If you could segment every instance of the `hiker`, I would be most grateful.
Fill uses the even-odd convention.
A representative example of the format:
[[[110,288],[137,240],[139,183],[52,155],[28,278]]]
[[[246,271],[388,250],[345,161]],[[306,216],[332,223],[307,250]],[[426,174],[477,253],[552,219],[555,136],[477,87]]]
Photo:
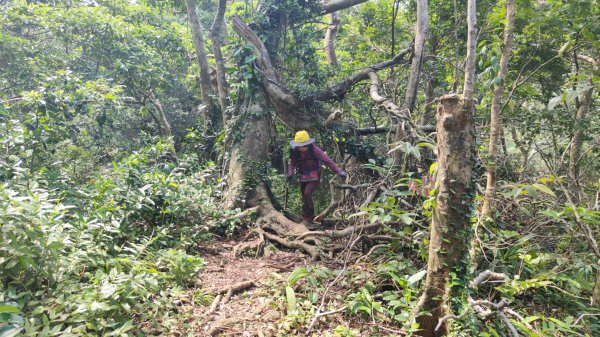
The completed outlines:
[[[302,211],[303,223],[311,229],[318,226],[313,222],[315,217],[312,195],[320,185],[321,169],[321,164],[323,163],[330,168],[333,172],[342,177],[346,177],[347,173],[336,165],[324,152],[324,151],[315,144],[315,139],[310,137],[307,131],[301,130],[296,133],[294,139],[290,143],[291,148],[290,155],[290,163],[286,179],[290,181],[295,173],[297,173],[303,198],[303,207]]]

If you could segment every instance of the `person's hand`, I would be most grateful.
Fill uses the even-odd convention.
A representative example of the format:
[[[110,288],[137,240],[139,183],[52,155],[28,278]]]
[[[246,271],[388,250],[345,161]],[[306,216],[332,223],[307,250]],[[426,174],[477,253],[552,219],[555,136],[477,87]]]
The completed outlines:
[[[347,172],[343,171],[339,174],[340,177],[345,178],[348,176]]]

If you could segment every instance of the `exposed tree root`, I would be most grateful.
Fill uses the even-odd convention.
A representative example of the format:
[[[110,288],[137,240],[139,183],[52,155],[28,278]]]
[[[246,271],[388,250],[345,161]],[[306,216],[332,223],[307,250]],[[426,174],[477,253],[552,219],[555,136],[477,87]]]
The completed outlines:
[[[297,240],[291,241],[270,233],[265,233],[265,235],[268,239],[276,242],[287,248],[294,249],[300,249],[304,251],[310,255],[312,261],[316,261],[321,257],[316,247],[304,242],[298,241]]]
[[[379,222],[371,224],[362,226],[354,226],[348,227],[342,230],[332,231],[312,231],[304,233],[296,238],[296,240],[303,240],[309,237],[317,237],[340,238],[345,237],[357,232],[362,232],[382,227],[384,224]]]
[[[220,288],[210,288],[204,289],[205,292],[210,293],[214,293],[217,295],[214,299],[209,309],[201,317],[207,317],[215,313],[221,304],[226,304],[231,298],[235,293],[246,290],[255,286],[255,283],[252,281],[246,281]],[[225,295],[223,298],[223,293]]]

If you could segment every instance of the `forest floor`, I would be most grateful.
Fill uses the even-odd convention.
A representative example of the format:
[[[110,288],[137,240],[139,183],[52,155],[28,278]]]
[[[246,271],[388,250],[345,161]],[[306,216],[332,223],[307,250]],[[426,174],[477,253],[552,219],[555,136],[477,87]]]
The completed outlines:
[[[189,291],[188,298],[194,298],[184,310],[188,315],[192,334],[198,336],[306,336],[311,323],[317,323],[310,330],[309,336],[334,336],[333,332],[336,326],[340,324],[347,326],[355,325],[343,317],[343,313],[323,317],[315,322],[314,313],[300,317],[286,317],[287,307],[285,286],[289,275],[297,268],[304,266],[314,266],[318,264],[311,261],[309,256],[296,251],[283,251],[266,247],[264,256],[234,256],[233,247],[240,242],[234,241],[213,242],[210,247],[203,247],[201,253],[207,264],[199,274],[198,288]],[[197,299],[205,294],[206,300]],[[334,270],[335,266],[327,266]],[[320,262],[321,266],[327,262]]]

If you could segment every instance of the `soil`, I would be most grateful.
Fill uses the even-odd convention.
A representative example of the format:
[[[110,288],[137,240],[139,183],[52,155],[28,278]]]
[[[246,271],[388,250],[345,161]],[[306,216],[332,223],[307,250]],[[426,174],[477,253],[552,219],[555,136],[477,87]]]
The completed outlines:
[[[288,274],[296,268],[309,264],[310,257],[297,252],[281,251],[270,251],[266,249],[265,255],[261,257],[248,256],[240,257],[233,256],[232,249],[237,242],[225,242],[220,244],[222,249],[218,252],[211,248],[213,255],[203,255],[207,264],[199,274],[199,285],[201,289],[221,289],[248,281],[253,281],[254,287],[234,293],[226,304],[223,300],[212,314],[205,314],[210,311],[211,304],[203,305],[194,304],[192,317],[201,318],[195,329],[198,336],[210,336],[214,332],[213,336],[277,336],[277,323],[285,314],[285,308],[280,308],[274,299],[274,288],[273,283],[276,279],[287,278]],[[217,334],[214,329],[219,326],[224,326]],[[278,278],[274,273],[281,274]]]

